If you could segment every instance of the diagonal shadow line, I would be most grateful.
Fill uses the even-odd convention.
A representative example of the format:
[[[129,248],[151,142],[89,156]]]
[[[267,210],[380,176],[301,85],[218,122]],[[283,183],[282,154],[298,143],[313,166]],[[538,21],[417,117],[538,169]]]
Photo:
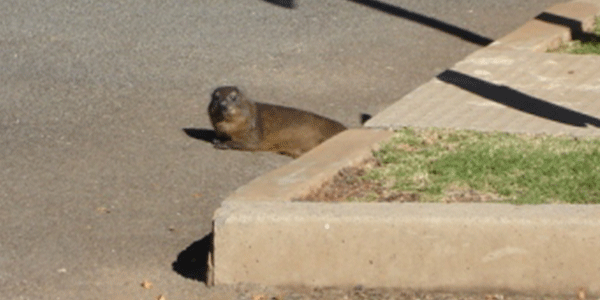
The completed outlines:
[[[437,76],[438,79],[503,105],[534,115],[561,123],[579,127],[587,127],[588,124],[596,127],[600,127],[600,119],[560,106],[551,103],[528,95],[508,87],[497,85],[451,70],[447,70]]]
[[[600,36],[590,33],[583,31],[582,24],[580,21],[574,19],[568,18],[550,13],[544,12],[535,17],[535,19],[546,22],[570,28],[571,36],[572,40],[578,40],[582,42],[600,42]]]
[[[263,1],[285,8],[292,9],[296,8],[296,5],[294,0],[263,0]]]
[[[348,1],[363,5],[380,11],[422,24],[455,36],[472,43],[482,46],[486,46],[493,42],[493,40],[472,32],[444,22],[433,18],[429,17],[395,6],[374,0],[348,0]]]

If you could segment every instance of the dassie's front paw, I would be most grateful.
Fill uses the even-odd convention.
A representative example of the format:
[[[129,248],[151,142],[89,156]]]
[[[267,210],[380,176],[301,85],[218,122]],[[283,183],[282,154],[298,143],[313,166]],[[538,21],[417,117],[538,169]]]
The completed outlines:
[[[225,143],[222,141],[218,139],[214,139],[213,142],[213,144],[214,148],[219,149],[229,149],[229,146]]]

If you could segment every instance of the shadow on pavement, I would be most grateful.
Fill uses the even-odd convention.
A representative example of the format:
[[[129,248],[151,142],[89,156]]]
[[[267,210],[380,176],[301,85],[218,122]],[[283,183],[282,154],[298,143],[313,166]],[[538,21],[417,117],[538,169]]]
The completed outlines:
[[[172,263],[173,270],[185,278],[201,281],[208,284],[207,280],[208,264],[208,260],[209,254],[212,250],[213,234],[211,232],[203,238],[193,243],[180,253],[179,254],[176,261]]]
[[[550,13],[544,12],[535,17],[535,19],[546,22],[570,28],[571,37],[573,40],[577,40],[583,42],[600,42],[600,36],[593,33],[584,32],[582,27],[582,23],[579,21]]]
[[[361,113],[360,116],[360,124],[363,125],[372,118],[372,115],[365,113]]]
[[[588,124],[596,127],[600,127],[600,120],[594,117],[577,112],[528,95],[520,92],[509,87],[497,85],[451,70],[447,70],[437,76],[439,80],[453,85],[465,90],[503,105],[534,115],[561,123],[579,127],[587,127]]]
[[[215,138],[216,140],[216,134],[214,130],[203,129],[191,128],[186,128],[182,129],[189,137],[205,141],[212,144],[214,140]]]
[[[472,32],[430,17],[425,16],[393,5],[388,4],[375,0],[348,0],[348,1],[363,5],[399,17],[416,22],[421,24],[441,31],[455,36],[469,42],[482,46],[487,46],[494,41],[491,39]]]
[[[290,9],[292,9],[296,7],[295,2],[294,0],[262,0],[264,1],[278,6]]]

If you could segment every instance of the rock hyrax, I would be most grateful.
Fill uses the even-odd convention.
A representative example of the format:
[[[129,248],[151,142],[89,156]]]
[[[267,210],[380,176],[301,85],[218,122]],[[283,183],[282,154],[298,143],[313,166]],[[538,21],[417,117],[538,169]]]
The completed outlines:
[[[212,142],[217,149],[234,149],[252,151],[271,151],[287,155],[296,158],[329,138],[346,129],[344,125],[338,122],[309,112],[287,107],[263,103],[255,102],[244,96],[237,87],[233,86],[218,87],[213,93],[208,109],[209,116],[215,129],[217,138]]]

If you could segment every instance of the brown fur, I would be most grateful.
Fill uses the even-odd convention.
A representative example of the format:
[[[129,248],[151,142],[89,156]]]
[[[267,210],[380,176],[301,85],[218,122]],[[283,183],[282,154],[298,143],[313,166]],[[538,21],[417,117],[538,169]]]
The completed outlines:
[[[217,136],[213,143],[216,149],[232,149],[252,151],[270,151],[288,155],[295,158],[308,151],[329,138],[346,129],[344,125],[338,122],[309,112],[287,107],[256,102],[247,98],[234,86],[218,87],[213,93],[211,102],[208,108],[209,115]]]

